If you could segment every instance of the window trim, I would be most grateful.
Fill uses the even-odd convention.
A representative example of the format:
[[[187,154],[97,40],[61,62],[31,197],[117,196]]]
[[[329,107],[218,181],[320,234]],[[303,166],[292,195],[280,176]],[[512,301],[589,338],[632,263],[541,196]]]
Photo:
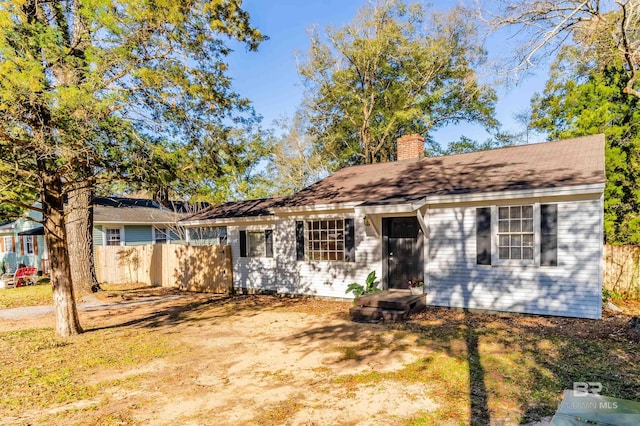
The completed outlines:
[[[246,228],[239,231],[240,249],[240,258],[273,258],[274,244],[274,233],[273,228],[256,229],[250,228]],[[250,254],[251,247],[249,234],[262,234],[264,241],[262,253],[253,255]],[[271,242],[271,252],[270,254],[268,248],[269,244],[269,238]],[[269,233],[270,237],[268,237]]]
[[[259,231],[253,230],[247,230],[245,236],[246,234],[246,257],[253,258],[266,257],[266,248],[267,244],[266,239],[266,230]],[[251,242],[252,242],[251,237],[252,234],[258,236],[258,238],[261,238],[262,246],[258,245],[252,245]],[[255,253],[251,252],[255,249]],[[262,248],[262,250],[258,249]]]
[[[4,249],[3,253],[15,253],[14,248],[14,237],[12,236],[3,236]],[[7,241],[8,239],[8,243],[7,245]]]
[[[217,244],[224,245],[228,245],[228,230],[226,225],[221,226],[211,225],[201,225],[199,226],[195,226],[185,227],[185,239],[189,245],[213,245],[203,242],[217,239]],[[217,236],[213,237],[209,234],[211,231],[211,234],[215,233]],[[222,230],[224,230],[224,236],[221,236]]]
[[[169,244],[171,241],[170,235],[170,231],[168,227],[154,227],[156,226],[152,227],[152,244]],[[156,234],[157,231],[161,231],[164,232],[165,236],[164,242],[160,243],[156,242],[158,241]]]
[[[320,262],[344,262],[346,257],[346,233],[345,218],[318,218],[316,219],[309,219],[304,221],[305,243],[305,258],[307,261]],[[338,222],[342,222],[341,235],[342,233],[342,240],[334,239],[333,241],[337,248],[340,241],[342,244],[342,249],[326,249],[312,250],[312,243],[317,241],[311,239],[311,232],[318,232],[320,236],[325,229],[328,237],[329,231],[329,222],[336,222],[336,226],[334,229],[337,233],[340,229],[338,226]],[[336,259],[314,259],[311,253],[319,253],[321,258],[325,251],[328,256],[331,252],[336,254]],[[320,223],[320,228],[316,229],[310,229],[310,224],[316,222]],[[328,243],[333,242],[328,238],[324,241],[321,237],[317,242],[320,246],[324,242]],[[326,222],[327,226],[326,228],[322,227],[322,222]],[[337,258],[339,254],[341,254],[341,258]]]
[[[34,238],[36,236],[30,235],[25,235],[24,237],[23,235],[24,249],[24,254],[27,255],[34,255],[35,253]]]
[[[491,206],[491,245],[492,249],[491,254],[491,266],[540,266],[540,202],[527,202],[515,203],[513,202],[496,204]],[[498,207],[521,207],[523,206],[533,206],[533,259],[499,259],[499,234]]]
[[[115,226],[104,226],[103,229],[103,245],[106,246],[124,246],[126,241],[125,236],[125,231],[124,227],[120,226],[121,227]],[[118,245],[112,245],[108,244],[107,238],[107,234],[108,234],[107,230],[116,230],[114,229],[118,229],[120,233],[120,244]]]

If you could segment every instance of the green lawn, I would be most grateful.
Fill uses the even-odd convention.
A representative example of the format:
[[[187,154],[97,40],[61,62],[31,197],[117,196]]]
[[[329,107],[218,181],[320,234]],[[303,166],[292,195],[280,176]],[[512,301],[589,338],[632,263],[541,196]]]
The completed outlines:
[[[51,305],[52,303],[52,289],[47,279],[44,279],[40,281],[39,285],[5,289],[0,289],[0,309],[30,306]]]

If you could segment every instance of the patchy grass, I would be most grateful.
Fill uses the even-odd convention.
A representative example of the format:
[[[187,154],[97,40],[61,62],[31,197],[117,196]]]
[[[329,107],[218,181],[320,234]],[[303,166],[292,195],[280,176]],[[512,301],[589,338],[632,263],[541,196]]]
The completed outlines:
[[[415,346],[425,348],[429,354],[397,371],[387,372],[368,370],[357,374],[337,375],[332,382],[343,386],[347,395],[351,395],[359,385],[393,381],[406,384],[421,383],[428,389],[428,395],[439,404],[439,409],[421,413],[405,420],[408,425],[425,425],[443,422],[458,424],[514,424],[531,422],[555,414],[564,389],[571,389],[575,381],[602,382],[604,395],[640,401],[640,351],[637,340],[623,329],[627,317],[608,317],[600,321],[563,318],[550,318],[530,316],[504,316],[431,308],[416,320],[406,324],[388,325],[390,329],[417,335]],[[342,360],[368,360],[361,350],[368,346],[382,348],[378,336],[367,343],[341,348]]]
[[[108,329],[95,331],[67,339],[57,338],[52,329],[30,329],[0,333],[0,407],[0,411],[9,415],[30,410],[43,410],[49,407],[73,403],[78,401],[99,398],[104,387],[113,385],[112,380],[101,381],[99,377],[109,371],[132,368],[169,355],[176,351],[165,334],[135,329]],[[116,381],[128,380],[127,376]]]
[[[531,422],[555,413],[564,389],[572,388],[574,381],[602,382],[604,395],[640,401],[640,351],[637,340],[624,326],[629,316],[608,314],[600,321],[518,315],[496,315],[431,308],[404,324],[367,325],[343,321],[348,304],[301,298],[295,299],[265,296],[238,296],[211,300],[195,294],[193,299],[140,306],[123,304],[121,311],[111,306],[108,311],[90,313],[93,327],[113,326],[64,340],[56,338],[50,328],[0,332],[0,411],[14,417],[26,412],[39,423],[132,424],[178,423],[187,418],[197,423],[217,423],[235,419],[238,423],[285,424],[306,415],[313,424],[315,411],[338,410],[335,398],[343,398],[348,406],[364,392],[389,392],[383,398],[396,396],[403,389],[413,389],[404,401],[429,397],[437,406],[432,410],[422,406],[392,418],[391,424],[423,425],[440,424],[515,424]],[[374,423],[373,414],[365,410],[348,419],[354,423]],[[154,293],[146,287],[122,292],[142,298]],[[72,407],[63,411],[54,411],[61,406]]]
[[[4,289],[0,289],[0,309],[31,306],[52,305],[52,289],[47,278],[40,280],[38,285]]]

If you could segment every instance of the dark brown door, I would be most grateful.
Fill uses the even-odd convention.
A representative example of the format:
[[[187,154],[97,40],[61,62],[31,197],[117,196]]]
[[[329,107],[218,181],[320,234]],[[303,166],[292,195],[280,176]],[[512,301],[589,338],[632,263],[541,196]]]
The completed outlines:
[[[416,217],[399,217],[395,218],[383,218],[383,246],[385,259],[383,259],[387,285],[391,289],[407,289],[409,281],[413,279],[424,281],[423,249],[423,234]]]

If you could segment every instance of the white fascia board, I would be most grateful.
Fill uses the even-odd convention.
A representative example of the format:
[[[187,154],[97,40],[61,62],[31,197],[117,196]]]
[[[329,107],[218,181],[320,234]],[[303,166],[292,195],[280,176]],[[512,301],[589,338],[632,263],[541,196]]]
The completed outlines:
[[[597,184],[570,186],[564,187],[531,189],[489,192],[482,193],[460,194],[426,196],[426,204],[446,204],[509,199],[531,198],[561,196],[583,195],[590,194],[602,194],[604,190],[605,184]]]
[[[182,221],[178,223],[180,226],[187,227],[210,226],[219,226],[233,224],[251,223],[262,222],[267,223],[271,223],[275,222],[275,217],[256,216],[256,217],[223,218],[215,219],[202,220],[188,221]]]
[[[358,206],[358,208],[362,213],[367,214],[384,214],[407,213],[412,213],[419,209],[426,204],[426,200],[425,199],[407,203],[403,203],[382,205],[378,205]]]
[[[94,225],[107,225],[111,226],[116,225],[147,225],[151,226],[156,225],[173,225],[177,223],[173,221],[167,221],[163,222],[159,221],[149,222],[138,222],[132,221],[128,222],[116,221],[94,221]]]
[[[345,210],[352,209],[362,203],[360,202],[351,202],[347,203],[326,204],[310,205],[301,206],[283,207],[276,207],[268,209],[275,214],[298,213],[321,212],[328,211],[341,210]]]

